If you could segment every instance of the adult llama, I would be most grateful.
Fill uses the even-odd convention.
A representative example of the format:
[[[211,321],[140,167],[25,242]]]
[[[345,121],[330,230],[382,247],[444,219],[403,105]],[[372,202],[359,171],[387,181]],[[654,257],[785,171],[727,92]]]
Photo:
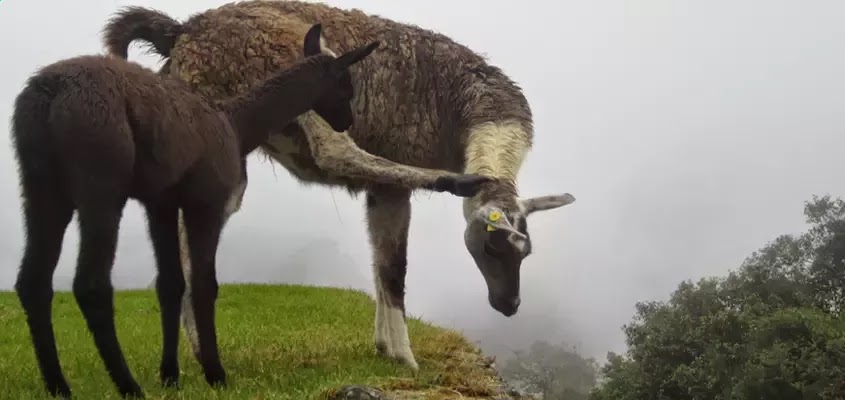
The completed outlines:
[[[240,1],[197,13],[182,23],[154,9],[131,7],[116,13],[104,29],[104,41],[110,53],[125,58],[131,42],[142,41],[166,60],[160,72],[181,78],[197,92],[215,99],[243,92],[274,71],[294,63],[299,56],[299,39],[314,22],[323,25],[323,51],[332,54],[345,52],[377,39],[382,43],[378,51],[350,68],[355,90],[352,106],[356,123],[344,134],[338,134],[313,112],[306,113],[261,145],[261,150],[301,182],[344,187],[351,193],[366,193],[366,221],[371,245],[376,295],[374,344],[379,353],[399,360],[414,370],[418,369],[407,332],[404,294],[412,191],[428,188],[464,196],[463,213],[466,224],[463,242],[486,282],[490,306],[505,316],[515,315],[520,304],[520,266],[532,249],[526,218],[535,212],[557,208],[576,201],[570,193],[520,199],[517,189],[517,175],[534,138],[531,109],[520,87],[500,70],[470,49],[439,33],[354,10],[345,10],[318,3],[273,0],[269,1]],[[469,193],[442,179],[460,174],[478,175],[490,178],[477,193]],[[183,302],[183,321],[196,355],[202,353],[195,339],[189,301]],[[189,258],[183,249],[184,268],[189,269]]]

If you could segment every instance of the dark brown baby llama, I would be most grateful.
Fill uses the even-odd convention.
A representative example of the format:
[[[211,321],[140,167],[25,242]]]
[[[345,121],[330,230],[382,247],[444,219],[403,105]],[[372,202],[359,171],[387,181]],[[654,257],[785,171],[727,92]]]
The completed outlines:
[[[143,397],[143,393],[129,369],[115,334],[112,287],[110,278],[122,212],[129,197],[144,205],[158,270],[156,287],[161,309],[163,341],[160,375],[163,385],[177,386],[179,370],[177,355],[180,303],[186,285],[180,264],[176,211],[183,209],[192,263],[193,304],[201,349],[201,365],[209,385],[225,384],[225,373],[218,355],[214,318],[218,287],[215,275],[215,255],[224,219],[224,205],[241,179],[246,155],[298,116],[312,109],[338,131],[347,130],[352,123],[352,82],[347,68],[365,58],[378,46],[378,41],[335,58],[319,50],[320,25],[314,25],[304,38],[305,60],[257,85],[244,94],[213,104],[192,93],[178,80],[164,79],[140,65],[122,59],[93,55],[70,58],[42,68],[30,79],[15,101],[12,134],[19,170],[26,235],[26,243],[15,288],[24,309],[38,363],[46,389],[54,396],[70,397],[71,391],[59,365],[51,317],[52,277],[61,251],[64,233],[74,211],[78,213],[80,245],[73,291],[104,364],[121,395]],[[479,182],[474,176],[442,181],[445,186]]]

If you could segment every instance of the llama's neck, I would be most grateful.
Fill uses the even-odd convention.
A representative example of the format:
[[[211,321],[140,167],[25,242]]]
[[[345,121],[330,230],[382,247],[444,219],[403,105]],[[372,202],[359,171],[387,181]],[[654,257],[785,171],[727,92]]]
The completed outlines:
[[[522,123],[515,121],[505,121],[503,122],[489,122],[473,126],[469,131],[466,141],[465,158],[465,173],[478,174],[505,180],[515,181],[524,159],[531,146],[531,136]]]
[[[328,85],[325,80],[324,69],[314,59],[310,62],[306,60],[259,83],[246,92],[223,102],[221,106],[227,114],[234,128],[240,137],[242,155],[246,156],[267,140],[270,134],[279,132],[299,115],[309,111],[317,99]]]
[[[482,175],[496,178],[497,183],[485,186],[475,197],[465,199],[465,208],[474,209],[484,204],[492,202],[506,208],[516,207],[517,195],[516,178],[526,155],[531,146],[531,136],[524,125],[516,121],[505,121],[480,124],[470,128],[466,141],[465,158],[465,173]]]
[[[512,180],[500,179],[491,183],[485,184],[479,192],[474,197],[464,198],[463,203],[463,212],[465,219],[470,220],[478,209],[486,205],[493,205],[507,212],[511,212],[519,210],[516,182]]]

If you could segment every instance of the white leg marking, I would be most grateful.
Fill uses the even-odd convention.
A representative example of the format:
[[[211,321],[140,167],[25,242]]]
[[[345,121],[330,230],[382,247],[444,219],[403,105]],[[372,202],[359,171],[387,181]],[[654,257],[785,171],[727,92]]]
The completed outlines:
[[[191,296],[192,292],[191,279],[191,263],[186,233],[182,211],[179,209],[178,227],[178,231],[180,250],[180,255],[184,279],[185,279],[185,291],[183,295],[182,303],[181,318],[184,331],[194,355],[200,354],[200,349],[193,309]]]
[[[412,351],[410,347],[410,341],[406,322],[400,309],[385,305],[385,315],[387,324],[387,328],[390,339],[390,350],[391,356],[410,367],[416,372],[419,368]]]
[[[186,290],[185,294],[183,297],[182,313],[181,317],[185,333],[192,350],[195,354],[199,354],[200,349],[195,319],[194,318],[193,308],[191,302],[190,292]]]
[[[405,320],[401,310],[390,306],[387,302],[387,294],[383,291],[377,270],[374,270],[375,275],[376,299],[376,305],[374,335],[374,343],[378,352],[383,355],[395,359],[408,366],[415,371],[420,370],[410,347],[410,341]]]

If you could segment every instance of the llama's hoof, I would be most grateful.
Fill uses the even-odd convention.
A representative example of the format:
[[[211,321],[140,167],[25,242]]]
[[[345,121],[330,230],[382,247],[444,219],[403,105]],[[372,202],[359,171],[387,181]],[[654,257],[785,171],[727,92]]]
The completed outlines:
[[[399,362],[399,363],[408,367],[415,372],[419,372],[419,367],[412,352],[411,352],[410,348],[402,349],[398,349],[390,350],[390,344],[386,342],[382,342],[376,341],[375,346],[376,352],[379,356]]]
[[[419,372],[419,366],[414,357],[412,353],[406,353],[401,353],[392,355],[387,357],[410,369],[414,372]]]
[[[176,376],[162,376],[161,379],[161,384],[163,388],[170,389],[179,389],[180,387],[178,375]]]
[[[375,341],[375,345],[376,353],[381,356],[385,356],[384,357],[388,356],[388,344],[384,341]]]
[[[160,368],[160,379],[162,387],[167,388],[172,388],[176,389],[179,388],[179,370],[178,365],[168,364],[162,364]]]
[[[226,376],[225,372],[222,367],[213,367],[208,369],[205,373],[205,378],[208,384],[213,387],[226,387]]]
[[[72,397],[71,391],[68,384],[64,381],[63,381],[48,386],[48,391],[52,397],[60,399],[65,399],[70,400]]]
[[[476,195],[483,184],[492,180],[491,178],[472,174],[467,175],[449,176],[438,177],[432,184],[426,186],[425,188],[440,192],[446,191],[460,197],[472,197]]]
[[[413,357],[409,358],[399,358],[400,363],[401,363],[409,368],[414,372],[418,372],[419,370],[419,366],[418,364]]]
[[[122,398],[127,399],[141,399],[145,398],[143,392],[138,384],[134,382],[132,382],[119,390]]]

